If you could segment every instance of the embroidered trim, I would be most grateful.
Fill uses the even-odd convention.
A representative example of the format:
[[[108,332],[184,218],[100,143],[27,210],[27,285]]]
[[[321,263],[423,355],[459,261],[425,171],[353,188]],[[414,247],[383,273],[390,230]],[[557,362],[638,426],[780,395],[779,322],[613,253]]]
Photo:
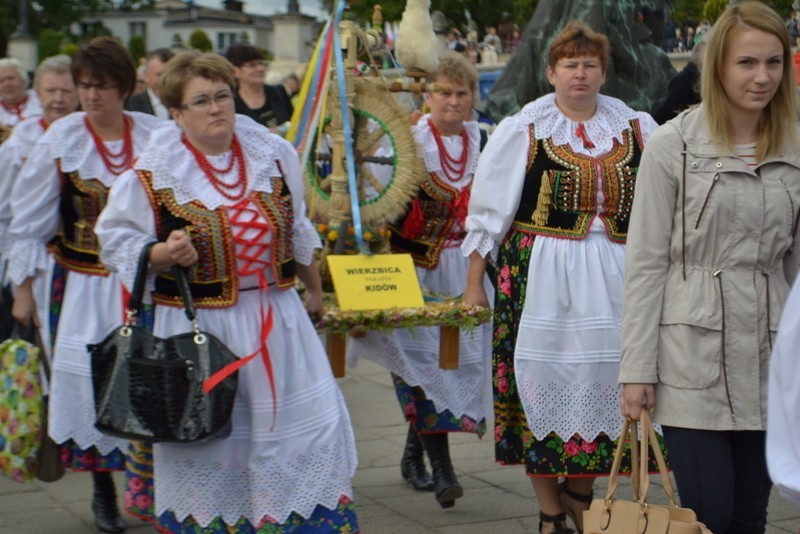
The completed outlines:
[[[60,207],[62,226],[48,247],[59,264],[68,269],[90,275],[108,276],[110,272],[99,260],[99,243],[93,230],[100,213],[105,206],[109,189],[96,179],[85,180],[76,172],[64,173],[61,169],[61,160],[56,160],[63,183]]]
[[[453,203],[458,197],[462,190],[453,186],[444,180],[435,172],[430,172],[420,185],[422,194],[419,199],[423,213],[424,227],[420,236],[412,239],[404,238],[402,230],[402,221],[390,226],[392,232],[391,241],[392,250],[397,253],[410,253],[415,264],[424,268],[433,269],[438,265],[440,254],[445,245],[453,239],[454,229],[460,225],[451,207]],[[463,239],[463,234],[458,237]],[[468,185],[463,189],[469,189]]]
[[[632,205],[638,161],[643,145],[643,138],[638,120],[632,120],[629,128],[622,133],[623,144],[614,140],[612,149],[606,154],[596,158],[573,152],[569,145],[555,145],[552,139],[542,139],[536,142],[535,126],[530,124],[529,129],[532,142],[528,153],[534,155],[529,161],[526,179],[529,184],[525,196],[536,195],[535,209],[531,210],[530,200],[523,199],[512,227],[518,231],[564,238],[583,238],[588,232],[590,223],[597,209],[597,165],[603,174],[602,179],[604,198],[602,211],[599,215],[605,223],[609,239],[616,242],[624,242],[627,234],[627,223]],[[533,177],[535,158],[540,146],[544,151],[546,159],[551,161],[556,168],[545,168],[540,177]],[[571,227],[558,226],[551,220],[555,214]],[[539,188],[535,192],[529,189],[537,184]]]
[[[222,308],[235,305],[238,300],[238,280],[233,235],[227,206],[220,206],[211,211],[198,201],[180,204],[171,189],[154,190],[150,171],[136,170],[146,191],[156,217],[156,226],[159,239],[163,241],[171,230],[182,227],[188,227],[200,259],[190,270],[190,284],[198,293],[194,295],[196,306],[204,308]],[[294,288],[294,264],[292,238],[292,226],[293,216],[291,193],[281,177],[273,178],[272,193],[254,191],[247,196],[273,228],[273,255],[272,266],[278,289]],[[156,289],[153,293],[153,301],[159,304],[179,307],[183,304],[176,290],[173,294],[170,288],[174,288],[175,279],[166,272],[158,275],[156,281]]]

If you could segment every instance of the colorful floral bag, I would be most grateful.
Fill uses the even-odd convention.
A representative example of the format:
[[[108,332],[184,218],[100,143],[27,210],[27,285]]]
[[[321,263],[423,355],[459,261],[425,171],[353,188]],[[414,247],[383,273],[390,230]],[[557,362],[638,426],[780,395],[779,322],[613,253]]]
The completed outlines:
[[[0,344],[0,389],[3,393],[0,397],[0,472],[19,482],[35,478],[37,471],[37,461],[42,435],[42,428],[46,415],[39,372],[40,349],[31,343],[22,339],[7,339]]]

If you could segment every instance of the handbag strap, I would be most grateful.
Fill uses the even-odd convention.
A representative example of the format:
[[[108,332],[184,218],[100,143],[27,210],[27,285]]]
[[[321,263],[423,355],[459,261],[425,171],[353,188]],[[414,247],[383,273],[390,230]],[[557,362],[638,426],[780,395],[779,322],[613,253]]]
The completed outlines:
[[[670,504],[677,508],[677,503],[667,467],[647,410],[643,409],[641,412],[640,421],[642,429],[640,447],[640,457],[639,480],[640,491],[635,494],[638,502],[645,504],[649,485],[649,471],[648,467],[649,459],[649,451],[652,449],[655,458],[661,475],[664,489]]]
[[[145,287],[149,264],[149,255],[150,251],[157,242],[152,242],[145,245],[140,253],[137,266],[137,270],[133,288],[128,303],[128,321],[132,322],[132,319],[139,313],[144,294]],[[187,273],[187,269],[176,264],[172,268],[172,272],[175,278],[177,287],[184,304],[185,312],[190,321],[195,322],[196,316],[196,310],[188,280]]]
[[[189,320],[194,323],[196,318],[196,309],[191,292],[191,289],[188,281],[187,268],[186,268],[176,264],[172,268],[172,272],[175,278],[177,287],[184,304],[185,313]]]
[[[137,270],[133,288],[128,302],[126,322],[133,322],[133,318],[139,313],[144,293],[145,284],[147,276],[149,263],[149,254],[151,249],[158,242],[152,242],[145,245],[140,253],[137,266]]]
[[[618,475],[626,442],[629,440],[631,424],[631,419],[625,418],[617,445],[614,458],[610,472],[606,496],[604,501],[609,502],[612,498],[617,486]],[[631,447],[633,450],[633,441]]]

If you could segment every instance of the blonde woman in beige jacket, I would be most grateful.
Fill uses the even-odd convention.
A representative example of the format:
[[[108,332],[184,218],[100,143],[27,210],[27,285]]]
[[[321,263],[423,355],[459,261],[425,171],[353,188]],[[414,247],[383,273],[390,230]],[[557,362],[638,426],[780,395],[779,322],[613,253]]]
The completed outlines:
[[[637,420],[641,409],[655,410],[654,419],[662,425],[683,506],[693,509],[715,534],[764,532],[771,485],[764,456],[768,362],[772,343],[788,292],[800,265],[800,251],[794,251],[800,205],[800,158],[796,131],[790,41],[781,17],[759,2],[744,2],[729,7],[717,22],[708,39],[702,85],[703,104],[678,116],[654,132],[641,159],[628,239],[620,382],[624,385],[621,403],[623,415]]]

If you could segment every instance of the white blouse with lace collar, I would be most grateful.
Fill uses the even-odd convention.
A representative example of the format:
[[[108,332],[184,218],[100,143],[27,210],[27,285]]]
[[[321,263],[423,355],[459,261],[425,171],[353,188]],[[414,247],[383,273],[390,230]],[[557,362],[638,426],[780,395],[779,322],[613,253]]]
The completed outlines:
[[[153,133],[146,149],[134,165],[134,169],[143,169],[152,172],[154,190],[172,189],[178,203],[183,204],[194,201],[199,201],[207,208],[212,210],[222,205],[230,204],[230,201],[212,187],[200,187],[196,180],[203,172],[182,141],[182,136],[177,124],[169,122]],[[242,148],[246,164],[248,181],[247,192],[256,191],[272,193],[272,178],[284,175],[276,162],[286,159],[285,141],[274,135],[269,135],[265,128],[246,116],[237,115],[236,120],[235,133]]]

